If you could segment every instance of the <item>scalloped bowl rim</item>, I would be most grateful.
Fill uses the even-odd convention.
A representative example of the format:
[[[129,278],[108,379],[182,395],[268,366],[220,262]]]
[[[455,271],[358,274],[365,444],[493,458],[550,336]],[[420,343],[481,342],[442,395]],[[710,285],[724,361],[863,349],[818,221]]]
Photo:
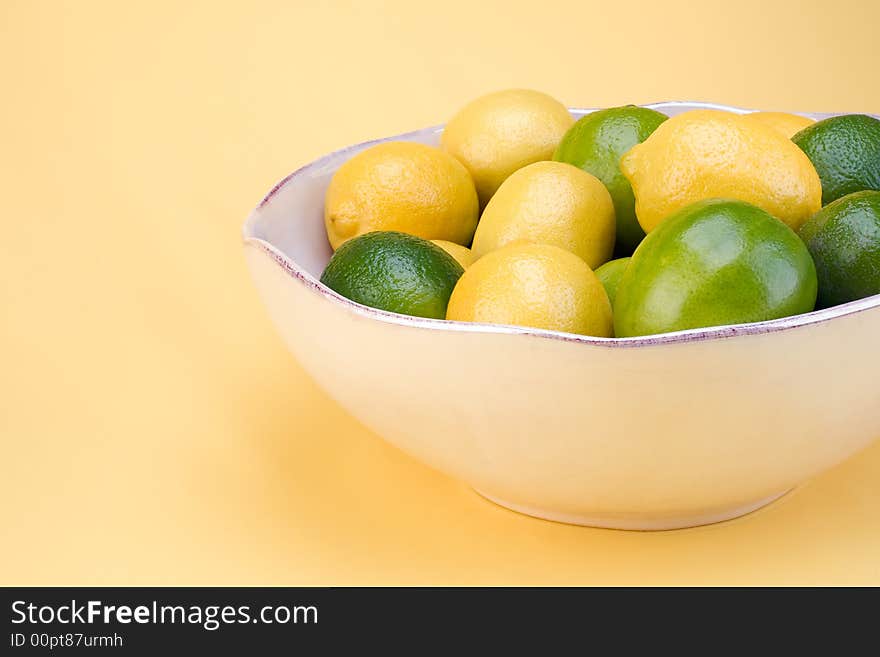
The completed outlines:
[[[413,317],[369,307],[350,300],[330,289],[279,249],[254,234],[254,228],[260,217],[260,211],[280,190],[326,165],[329,160],[384,142],[416,139],[442,130],[443,125],[437,125],[388,137],[370,140],[342,148],[321,157],[299,168],[276,183],[252,211],[242,227],[243,243],[255,246],[272,258],[293,279],[305,285],[312,291],[358,315],[387,323],[432,330],[481,333],[515,334],[608,347],[638,347],[672,343],[693,342],[785,331],[813,325],[880,307],[880,294],[812,312],[767,321],[692,329],[655,335],[621,338],[604,338],[543,329],[494,324]],[[759,111],[711,103],[691,101],[667,101],[641,105],[653,109],[686,106],[690,108],[718,109],[742,114]],[[601,109],[568,108],[572,113],[587,114]],[[797,112],[812,117],[824,118],[838,114]]]

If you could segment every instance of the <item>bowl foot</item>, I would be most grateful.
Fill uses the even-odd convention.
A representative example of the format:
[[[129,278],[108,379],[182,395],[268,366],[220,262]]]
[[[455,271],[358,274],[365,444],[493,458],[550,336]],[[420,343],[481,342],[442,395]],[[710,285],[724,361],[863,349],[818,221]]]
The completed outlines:
[[[729,520],[748,514],[768,505],[790,492],[790,489],[747,504],[708,513],[676,516],[666,516],[653,518],[645,516],[607,514],[589,515],[568,514],[515,503],[511,503],[479,490],[473,489],[482,497],[500,506],[516,512],[541,519],[570,524],[599,528],[624,530],[653,531],[680,529],[712,524]]]

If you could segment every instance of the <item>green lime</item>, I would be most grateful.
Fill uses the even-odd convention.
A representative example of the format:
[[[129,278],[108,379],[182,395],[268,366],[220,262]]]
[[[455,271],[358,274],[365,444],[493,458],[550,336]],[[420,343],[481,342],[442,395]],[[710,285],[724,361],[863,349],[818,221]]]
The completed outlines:
[[[400,232],[380,231],[367,233],[347,241],[334,253],[321,277],[321,282],[344,297],[364,305],[392,312],[421,317],[444,319],[449,298],[456,283],[464,271],[460,264],[440,247],[422,238]]]
[[[649,234],[637,249],[619,284],[614,309],[615,336],[622,337],[656,334],[696,328],[763,321],[811,311],[814,307],[817,293],[816,270],[806,246],[790,228],[763,210],[742,201],[714,199],[691,204],[671,215]]]
[[[847,302],[880,293],[880,192],[868,190],[847,195],[829,204],[805,223],[799,232],[814,259],[818,278],[818,306],[825,307]]]
[[[624,257],[609,261],[595,270],[595,274],[599,279],[605,289],[610,301],[613,305],[615,300],[617,289],[621,279],[631,259],[628,257]]]
[[[630,105],[597,111],[580,118],[565,134],[553,156],[554,160],[573,164],[592,174],[605,184],[613,200],[616,215],[617,231],[615,255],[622,256],[630,255],[646,235],[636,218],[633,192],[629,182],[620,171],[619,164],[621,157],[632,147],[648,138],[668,116],[650,109]]]
[[[822,185],[822,203],[828,204],[850,193],[865,190],[880,190],[880,121],[868,115],[851,114],[833,117],[818,122],[796,133],[792,139],[807,155],[818,172]]]

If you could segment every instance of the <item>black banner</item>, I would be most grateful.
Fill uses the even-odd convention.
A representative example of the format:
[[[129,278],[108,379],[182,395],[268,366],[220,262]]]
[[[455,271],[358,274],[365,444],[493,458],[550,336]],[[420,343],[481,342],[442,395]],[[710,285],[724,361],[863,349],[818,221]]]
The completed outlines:
[[[629,646],[645,644],[679,650],[687,645],[698,646],[697,637],[712,633],[728,646],[751,636],[784,638],[788,647],[832,628],[836,617],[847,625],[840,648],[876,624],[878,590],[839,590],[819,592],[802,589],[751,590],[745,589],[482,589],[444,588],[366,589],[344,588],[5,588],[2,592],[6,633],[0,642],[0,655],[36,653],[64,654],[100,651],[111,654],[179,654],[217,650],[239,654],[274,654],[305,650],[307,654],[334,654],[353,644],[365,648],[394,648],[415,656],[442,646],[468,654],[473,639],[495,646],[535,647],[540,656],[566,646],[593,653],[597,641]]]

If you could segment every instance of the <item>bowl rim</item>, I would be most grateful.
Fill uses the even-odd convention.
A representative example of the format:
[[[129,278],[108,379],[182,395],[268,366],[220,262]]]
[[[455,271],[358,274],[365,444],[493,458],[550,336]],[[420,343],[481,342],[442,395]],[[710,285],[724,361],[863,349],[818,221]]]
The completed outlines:
[[[376,144],[400,140],[413,140],[433,134],[443,129],[442,124],[391,136],[365,141],[333,151],[299,168],[277,182],[250,213],[242,227],[242,238],[245,245],[256,247],[282,268],[288,276],[330,302],[338,304],[353,314],[387,323],[430,330],[475,333],[525,335],[548,339],[589,344],[605,347],[640,347],[676,343],[688,343],[793,330],[860,313],[880,306],[880,294],[812,312],[767,321],[691,329],[661,334],[621,338],[596,337],[551,330],[496,324],[434,319],[409,316],[369,307],[346,298],[327,287],[274,245],[255,234],[261,211],[280,190],[313,172],[326,167],[329,162]],[[743,114],[761,111],[699,101],[664,101],[639,106],[659,110],[672,107],[694,109],[715,109]],[[827,113],[794,112],[819,120],[841,114]],[[583,116],[602,108],[568,108],[572,114]]]

